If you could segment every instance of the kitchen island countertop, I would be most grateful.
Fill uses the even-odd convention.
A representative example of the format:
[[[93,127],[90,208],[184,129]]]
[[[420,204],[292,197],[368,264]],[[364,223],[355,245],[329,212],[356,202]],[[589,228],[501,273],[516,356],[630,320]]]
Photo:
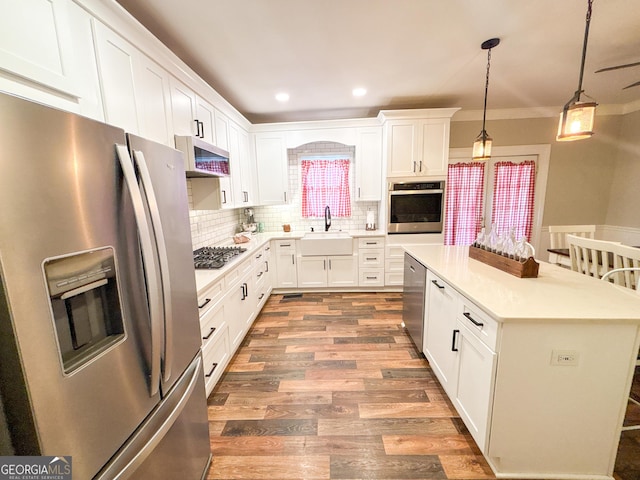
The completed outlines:
[[[640,324],[640,296],[636,292],[541,261],[538,278],[519,278],[468,257],[468,247],[433,245],[411,245],[404,248],[407,252],[480,307],[498,321],[580,321],[613,321]]]

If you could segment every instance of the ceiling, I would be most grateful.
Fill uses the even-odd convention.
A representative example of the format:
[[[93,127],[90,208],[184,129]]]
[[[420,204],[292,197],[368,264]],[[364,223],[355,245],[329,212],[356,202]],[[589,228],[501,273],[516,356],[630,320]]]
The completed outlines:
[[[587,0],[160,0],[116,0],[253,123],[372,117],[381,109],[456,107],[472,110],[482,110],[488,52],[479,46],[486,40],[497,36],[502,42],[491,51],[488,109],[551,107],[558,109],[571,98],[577,87],[585,27]],[[640,11],[637,0],[594,0],[583,84],[584,92],[601,104],[627,104],[640,100],[640,86],[624,90],[625,86],[640,81],[640,66],[595,74],[596,69],[640,61]],[[289,92],[290,100],[283,104],[274,98],[279,91]],[[368,93],[362,97],[353,97],[352,88],[365,87]]]

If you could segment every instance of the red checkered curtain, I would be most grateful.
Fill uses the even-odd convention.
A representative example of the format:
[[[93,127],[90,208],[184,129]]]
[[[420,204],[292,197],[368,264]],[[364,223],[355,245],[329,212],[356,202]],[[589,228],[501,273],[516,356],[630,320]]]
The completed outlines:
[[[514,228],[516,238],[525,237],[530,242],[533,222],[534,207],[535,161],[526,161],[519,163],[503,161],[495,163],[495,177],[492,212],[492,221],[499,235],[509,234],[511,228]]]
[[[351,207],[349,185],[349,167],[350,161],[346,159],[339,159],[335,160],[301,160],[302,176],[302,217],[306,218],[313,217],[324,217],[325,206],[329,205],[332,217],[351,217]]]
[[[445,229],[445,236],[444,241],[445,245],[469,245],[474,242],[481,227],[481,223],[483,207],[484,181],[485,164],[477,161],[472,163],[459,163],[449,165],[446,186]]]

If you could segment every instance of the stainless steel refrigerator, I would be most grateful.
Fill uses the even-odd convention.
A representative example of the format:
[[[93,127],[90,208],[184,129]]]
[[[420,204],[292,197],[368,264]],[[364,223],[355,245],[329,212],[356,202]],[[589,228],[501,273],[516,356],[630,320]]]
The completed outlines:
[[[204,477],[211,458],[186,189],[183,155],[174,149],[145,140],[108,125],[0,93],[0,404],[6,439],[0,442],[0,455],[71,455],[73,479],[180,479],[197,480]]]

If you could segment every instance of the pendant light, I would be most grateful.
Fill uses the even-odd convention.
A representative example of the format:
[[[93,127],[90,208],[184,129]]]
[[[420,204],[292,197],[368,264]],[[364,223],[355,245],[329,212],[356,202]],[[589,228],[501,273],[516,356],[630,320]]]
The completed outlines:
[[[570,141],[588,138],[593,134],[593,130],[595,111],[597,104],[595,101],[587,102],[581,102],[580,97],[584,92],[582,88],[583,75],[585,62],[589,29],[592,11],[592,6],[593,0],[588,0],[582,56],[579,78],[578,88],[571,99],[565,105],[560,115],[558,130],[556,139],[559,141]]]
[[[480,47],[484,50],[488,50],[487,57],[486,82],[485,86],[484,103],[482,129],[479,135],[476,139],[473,145],[473,151],[472,156],[473,160],[488,160],[491,156],[492,138],[487,133],[485,129],[487,104],[487,99],[489,80],[491,49],[500,44],[500,38],[492,38],[482,43]]]

